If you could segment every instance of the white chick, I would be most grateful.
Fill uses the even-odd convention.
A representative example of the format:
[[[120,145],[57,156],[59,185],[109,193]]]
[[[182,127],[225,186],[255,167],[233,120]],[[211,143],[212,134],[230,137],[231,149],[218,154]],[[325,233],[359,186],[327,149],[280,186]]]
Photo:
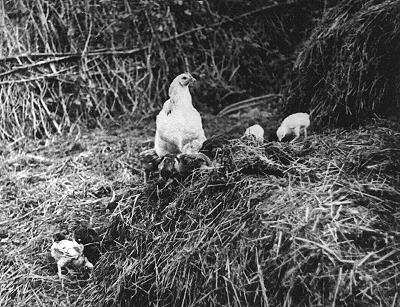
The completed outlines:
[[[163,108],[158,114],[156,119],[155,150],[158,156],[162,157],[168,154],[193,153],[197,153],[206,139],[202,125],[201,117],[198,111],[193,107],[191,95],[189,91],[189,86],[196,80],[188,73],[183,73],[176,77],[171,84],[169,90],[170,99],[165,102]]]
[[[260,125],[256,124],[247,128],[244,134],[244,136],[249,137],[251,137],[255,138],[256,141],[260,143],[263,143],[264,139],[264,130]]]
[[[306,113],[295,113],[285,118],[282,122],[276,133],[279,141],[281,141],[285,136],[295,134],[295,138],[289,143],[292,143],[300,137],[301,130],[302,131],[304,131],[304,139],[308,138],[307,137],[307,128],[309,127],[310,123],[309,115]]]
[[[62,274],[61,269],[68,264],[72,263],[75,267],[84,266],[90,269],[93,269],[93,264],[89,262],[87,258],[83,254],[84,246],[78,243],[74,240],[68,240],[61,234],[58,233],[54,235],[54,241],[51,247],[51,256],[55,259],[57,263],[58,273],[59,278],[62,279]]]

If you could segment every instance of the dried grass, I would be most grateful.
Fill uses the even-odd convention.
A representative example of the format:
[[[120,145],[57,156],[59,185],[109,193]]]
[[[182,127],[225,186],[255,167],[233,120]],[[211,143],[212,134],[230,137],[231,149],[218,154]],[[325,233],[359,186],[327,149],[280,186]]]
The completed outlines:
[[[77,123],[84,123],[90,127],[96,127],[109,118],[116,119],[121,115],[128,116],[147,115],[158,109],[166,99],[170,82],[178,74],[189,70],[201,81],[193,90],[196,104],[216,111],[236,101],[268,93],[278,93],[294,61],[294,50],[306,31],[313,23],[313,18],[320,15],[323,1],[276,2],[272,1],[223,2],[214,0],[185,2],[173,0],[163,1],[88,1],[84,0],[52,1],[3,0],[4,10],[0,10],[1,29],[0,108],[0,138],[14,140],[24,136],[43,137],[69,130]]]
[[[119,305],[123,306],[157,304],[164,305],[297,305],[396,306],[398,289],[400,245],[399,237],[400,155],[399,148],[400,126],[381,121],[353,131],[336,130],[322,135],[312,135],[307,142],[295,145],[270,143],[260,146],[244,140],[234,139],[223,145],[216,158],[221,167],[214,170],[196,172],[182,182],[175,182],[167,187],[156,180],[145,186],[139,173],[138,153],[149,145],[148,136],[154,133],[152,124],[144,122],[139,126],[122,124],[105,130],[83,131],[68,136],[36,141],[24,139],[3,146],[0,155],[0,242],[2,246],[0,261],[0,304],[7,306],[26,306],[47,305],[68,306]],[[49,253],[52,233],[65,228],[70,234],[79,223],[90,224],[102,235],[102,255],[90,279],[79,273],[69,276],[63,290],[56,274],[56,266]],[[208,118],[205,126],[224,125],[218,118]]]
[[[396,306],[400,268],[399,213],[400,153],[398,147],[400,136],[399,126],[382,122],[358,130],[348,132],[339,130],[323,135],[314,135],[305,143],[295,145],[270,143],[260,146],[240,140],[233,140],[223,148],[217,158],[220,168],[195,173],[184,181],[164,187],[162,183],[154,183],[142,189],[132,188],[119,201],[105,235],[105,252],[96,268],[93,282],[84,289],[87,302],[109,305],[235,305],[304,306],[347,305]]]
[[[0,153],[0,306],[71,306],[78,303],[81,298],[80,291],[88,282],[84,274],[68,275],[71,280],[66,282],[63,290],[57,275],[56,265],[50,254],[53,233],[65,230],[71,235],[74,228],[80,224],[90,225],[98,230],[108,223],[107,205],[113,198],[107,194],[111,191],[116,199],[132,180],[139,180],[140,176],[135,163],[143,138],[142,133],[148,133],[145,126],[133,132],[132,125],[124,123],[124,130],[114,128],[111,134],[97,129],[90,132],[81,130],[81,134],[76,134],[37,141],[22,139],[15,143],[1,144]]]
[[[320,128],[354,126],[372,118],[377,114],[382,115],[396,116],[400,115],[399,83],[400,25],[398,17],[400,13],[400,1],[386,0],[357,1],[344,1],[327,11],[320,24],[313,31],[309,39],[304,45],[297,59],[292,85],[289,91],[290,95],[285,110],[288,114],[301,111],[308,111],[312,113],[312,125]]]

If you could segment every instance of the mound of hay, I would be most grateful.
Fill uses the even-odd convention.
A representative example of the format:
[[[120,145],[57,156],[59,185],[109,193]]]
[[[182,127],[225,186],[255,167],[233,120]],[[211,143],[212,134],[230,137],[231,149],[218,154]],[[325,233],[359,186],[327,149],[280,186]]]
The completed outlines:
[[[331,126],[350,126],[377,115],[392,114],[399,111],[400,103],[400,2],[395,0],[379,1],[345,1],[328,11],[322,20],[320,26],[316,28],[298,56],[294,71],[295,77],[290,89],[291,93],[286,106],[286,112],[291,113],[299,111],[312,111],[313,125],[322,127]]]
[[[134,187],[121,198],[112,216],[103,247],[106,251],[95,268],[93,282],[87,285],[82,296],[88,302],[95,305],[118,306],[137,306],[160,305],[164,306],[233,305],[301,306],[342,304],[354,306],[358,304],[379,305],[395,304],[400,268],[400,239],[397,226],[400,218],[398,211],[400,162],[400,153],[394,146],[399,140],[399,127],[383,126],[381,129],[373,126],[348,133],[336,131],[324,136],[311,138],[306,144],[295,147],[284,144],[269,143],[259,146],[240,140],[233,140],[224,145],[215,158],[221,167],[211,170],[198,171],[181,182],[175,182],[167,187],[154,183],[142,188]]]

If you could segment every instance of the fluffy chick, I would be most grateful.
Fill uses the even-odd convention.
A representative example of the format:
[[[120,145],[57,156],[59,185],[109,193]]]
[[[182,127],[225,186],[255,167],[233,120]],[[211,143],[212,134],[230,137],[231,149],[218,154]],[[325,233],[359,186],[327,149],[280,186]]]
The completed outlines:
[[[309,127],[310,123],[309,115],[306,113],[295,113],[285,118],[282,122],[276,133],[279,141],[281,141],[285,136],[295,134],[295,138],[289,143],[292,143],[300,137],[300,134],[302,130],[304,133],[304,139],[308,138],[307,137],[307,128]]]
[[[249,137],[253,138],[259,143],[263,143],[264,139],[264,130],[260,125],[256,124],[247,128],[244,134],[245,137]]]
[[[155,149],[150,149],[143,151],[139,154],[139,158],[141,165],[142,168],[144,172],[144,182],[146,183],[148,179],[150,172],[156,171],[161,160],[161,159],[158,155]]]
[[[74,234],[74,239],[80,244],[84,245],[83,253],[86,258],[93,264],[97,262],[100,257],[100,243],[101,239],[95,230],[86,226],[81,225],[75,229]]]
[[[177,156],[173,154],[166,154],[162,159],[159,165],[158,166],[159,174],[161,178],[168,179],[173,177],[176,176],[177,172]]]
[[[201,117],[198,111],[192,106],[192,98],[189,89],[189,85],[196,81],[189,73],[184,73],[177,76],[170,85],[169,92],[170,99],[165,102],[162,109],[157,116],[156,121],[156,125],[155,144],[154,148],[158,156],[162,157],[168,154],[193,153],[197,153],[206,139],[202,125]]]
[[[226,135],[222,134],[218,134],[210,137],[204,142],[200,151],[200,153],[204,154],[211,159],[215,159],[218,154],[222,149],[222,148],[228,144],[229,144],[229,137]]]
[[[206,168],[212,165],[211,161],[205,154],[201,153],[197,153],[195,154],[180,154],[176,156],[175,165],[175,170],[182,176],[186,176],[188,175],[196,169],[201,169]]]
[[[53,236],[54,241],[51,247],[51,256],[55,259],[57,263],[58,273],[59,278],[62,279],[62,275],[61,268],[69,264],[72,264],[76,267],[84,266],[90,269],[93,269],[93,264],[89,262],[87,258],[83,254],[84,246],[78,243],[74,240],[67,240],[64,235],[58,233]]]

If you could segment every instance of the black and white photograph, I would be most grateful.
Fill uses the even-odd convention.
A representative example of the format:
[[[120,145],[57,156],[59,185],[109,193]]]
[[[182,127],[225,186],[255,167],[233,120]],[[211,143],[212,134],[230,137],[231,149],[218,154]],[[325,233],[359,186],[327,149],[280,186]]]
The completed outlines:
[[[361,307],[400,307],[400,0],[0,0],[0,307],[119,307],[166,306]]]

